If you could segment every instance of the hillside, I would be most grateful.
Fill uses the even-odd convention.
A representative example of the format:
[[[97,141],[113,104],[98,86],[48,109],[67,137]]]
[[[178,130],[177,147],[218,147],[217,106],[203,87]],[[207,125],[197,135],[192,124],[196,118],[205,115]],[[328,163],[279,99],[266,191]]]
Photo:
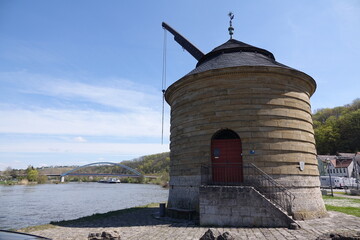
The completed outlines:
[[[155,154],[143,156],[136,159],[123,161],[119,163],[129,167],[135,169],[145,175],[163,175],[164,173],[168,174],[169,170],[169,162],[170,164],[169,151],[164,153]],[[129,173],[129,171],[124,168],[117,166],[111,165],[107,165],[99,166],[95,165],[91,166],[77,170],[76,172],[79,173]],[[39,174],[60,174],[75,168],[76,166],[69,167],[54,167],[44,168],[38,169]]]
[[[162,153],[156,154],[143,156],[139,158],[133,160],[123,161],[120,163],[135,169],[139,171],[144,174],[160,174],[164,172],[169,172],[169,167],[170,161],[169,152],[164,152],[166,153]]]
[[[155,179],[150,179],[140,178],[136,179],[130,178],[123,178],[121,182],[137,182],[142,183],[149,182],[162,185],[163,186],[167,186],[169,179],[169,162],[170,164],[169,152],[143,156],[136,159],[123,161],[119,163],[135,169],[145,175],[156,175],[159,177]],[[29,167],[36,171],[36,179],[30,180],[43,183],[47,181],[47,178],[44,179],[44,175],[58,175],[73,169],[78,166],[63,166],[43,167],[34,169],[30,165]],[[120,173],[127,174],[132,173],[126,169],[119,166],[109,165],[94,165],[75,171],[78,173],[103,173],[116,174]],[[16,179],[20,180],[28,177],[27,170],[21,169],[14,169],[8,168],[6,171],[0,172],[0,185],[2,180],[7,180]],[[87,181],[89,180],[87,176],[69,176],[65,179],[68,181]],[[90,181],[98,181],[103,177],[92,177]],[[8,184],[10,183],[6,182],[4,183]]]
[[[313,117],[317,154],[336,154],[336,152],[356,152],[360,150],[360,99],[355,99],[352,103],[341,107],[328,108],[317,110]]]
[[[123,161],[120,163],[136,170],[144,174],[151,175],[158,175],[169,172],[169,165],[170,161],[169,152],[155,154],[143,156],[136,159]],[[129,171],[120,167],[111,165],[106,166],[92,166],[78,170],[77,172],[88,173],[113,173],[125,172]],[[58,175],[78,167],[79,166],[54,166],[50,167],[42,167],[37,169],[40,175],[47,175],[51,174],[54,175]],[[2,172],[9,172],[9,176],[11,173],[15,176],[21,175],[25,175],[25,169],[10,169]]]

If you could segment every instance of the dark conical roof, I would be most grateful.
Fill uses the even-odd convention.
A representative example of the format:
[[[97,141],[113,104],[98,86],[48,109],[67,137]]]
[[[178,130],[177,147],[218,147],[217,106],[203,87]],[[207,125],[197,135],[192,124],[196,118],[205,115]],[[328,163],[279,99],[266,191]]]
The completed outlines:
[[[191,75],[197,73],[203,72],[209,70],[225,68],[229,67],[246,66],[269,66],[293,69],[289,67],[280,63],[276,62],[273,54],[267,50],[256,47],[234,39],[230,39],[225,43],[215,48],[210,52],[203,56],[199,61],[196,66],[196,68],[186,75]]]

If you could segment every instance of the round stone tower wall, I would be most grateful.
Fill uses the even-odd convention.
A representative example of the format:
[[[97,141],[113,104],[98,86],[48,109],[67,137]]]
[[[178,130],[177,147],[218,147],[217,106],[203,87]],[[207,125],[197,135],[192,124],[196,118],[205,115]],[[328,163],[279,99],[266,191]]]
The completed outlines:
[[[235,67],[213,70],[186,76],[173,84],[166,90],[166,99],[171,107],[171,145],[170,188],[168,206],[174,208],[199,209],[199,188],[201,184],[201,165],[211,165],[211,152],[210,148],[212,136],[221,129],[230,129],[238,134],[242,143],[242,157],[244,163],[253,163],[291,191],[295,196],[293,211],[295,219],[307,219],[326,215],[326,213],[320,191],[314,137],[311,114],[310,97],[315,90],[316,85],[313,79],[304,73],[291,69],[276,67],[254,66]],[[305,162],[304,169],[300,168],[299,162]]]

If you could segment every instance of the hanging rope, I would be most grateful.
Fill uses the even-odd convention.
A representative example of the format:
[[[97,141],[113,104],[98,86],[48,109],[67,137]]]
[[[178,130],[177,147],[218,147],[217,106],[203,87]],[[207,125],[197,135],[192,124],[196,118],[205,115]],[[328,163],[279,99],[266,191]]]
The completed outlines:
[[[161,144],[163,144],[164,123],[164,112],[165,98],[166,80],[166,52],[167,34],[165,27],[164,29],[164,34],[163,51],[163,61],[162,78],[162,127],[161,140]]]

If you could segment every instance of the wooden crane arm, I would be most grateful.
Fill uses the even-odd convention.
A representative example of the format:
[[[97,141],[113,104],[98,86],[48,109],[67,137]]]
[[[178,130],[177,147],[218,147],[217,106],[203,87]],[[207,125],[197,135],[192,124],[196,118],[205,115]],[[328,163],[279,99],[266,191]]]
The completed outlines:
[[[167,24],[164,22],[162,22],[162,27],[164,28],[172,34],[174,35],[174,40],[178,43],[193,56],[193,57],[199,61],[204,55],[205,54],[201,51],[185,38],[175,30]]]

